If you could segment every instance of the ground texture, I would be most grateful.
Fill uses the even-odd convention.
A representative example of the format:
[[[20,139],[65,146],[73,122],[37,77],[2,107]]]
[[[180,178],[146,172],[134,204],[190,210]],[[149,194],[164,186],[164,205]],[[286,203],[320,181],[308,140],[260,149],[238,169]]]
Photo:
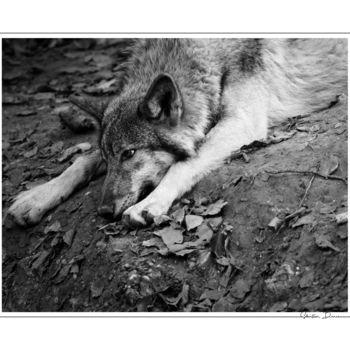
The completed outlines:
[[[341,96],[333,107],[310,116],[294,118],[271,132],[271,137],[265,142],[258,142],[233,156],[226,165],[203,180],[197,187],[172,209],[169,215],[146,229],[128,231],[119,223],[110,223],[96,214],[103,179],[99,178],[75,193],[69,200],[47,214],[39,225],[25,229],[3,219],[2,254],[2,311],[295,311],[347,311],[347,223],[337,223],[336,216],[347,211],[347,105],[345,96]],[[113,70],[122,59],[121,49],[123,42],[76,40],[65,42],[55,40],[14,45],[4,42],[3,72],[2,157],[2,191],[3,217],[16,194],[56,176],[70,164],[72,160],[58,162],[65,149],[80,142],[96,142],[94,133],[76,134],[62,124],[58,116],[60,108],[68,105],[68,95],[82,91],[95,96],[113,93],[115,85]]]

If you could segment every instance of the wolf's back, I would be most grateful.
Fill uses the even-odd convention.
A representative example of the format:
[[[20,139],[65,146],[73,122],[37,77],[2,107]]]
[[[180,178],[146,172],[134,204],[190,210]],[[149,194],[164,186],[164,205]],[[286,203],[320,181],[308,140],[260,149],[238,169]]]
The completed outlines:
[[[193,104],[193,96],[201,92],[213,115],[219,110],[220,97],[225,81],[227,85],[244,84],[245,79],[252,79],[256,81],[256,90],[255,95],[261,95],[261,99],[268,102],[266,108],[271,124],[289,117],[309,113],[327,107],[332,100],[338,95],[347,94],[348,69],[347,65],[348,45],[347,39],[227,39],[143,39],[136,42],[130,58],[123,67],[123,85],[128,85],[124,90],[131,95],[138,95],[146,92],[151,81],[160,73],[167,73],[173,76],[183,94],[187,98],[189,106]],[[201,107],[196,105],[193,111]]]
[[[331,101],[334,101],[337,95],[347,94],[348,68],[348,44],[347,39],[300,39],[270,40],[266,39],[264,57],[265,65],[264,82],[271,91],[271,96],[270,117],[273,122],[292,116],[309,113],[327,107]]]

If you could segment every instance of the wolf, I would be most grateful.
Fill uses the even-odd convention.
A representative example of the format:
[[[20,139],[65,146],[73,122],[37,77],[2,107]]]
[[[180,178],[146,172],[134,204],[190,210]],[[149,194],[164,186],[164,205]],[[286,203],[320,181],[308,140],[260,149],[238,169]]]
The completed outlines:
[[[19,225],[36,224],[47,211],[62,202],[78,187],[87,182],[97,173],[106,172],[98,213],[118,220],[121,216],[127,226],[147,225],[153,218],[167,213],[173,202],[190,190],[199,180],[221,165],[233,152],[254,141],[266,138],[269,126],[279,123],[288,118],[327,108],[337,95],[347,94],[347,39],[185,39],[165,38],[136,40],[129,50],[126,61],[120,65],[116,73],[118,80],[118,94],[111,99],[94,102],[90,99],[73,97],[72,102],[95,118],[99,125],[99,150],[77,159],[74,164],[57,178],[19,195],[8,211]]]

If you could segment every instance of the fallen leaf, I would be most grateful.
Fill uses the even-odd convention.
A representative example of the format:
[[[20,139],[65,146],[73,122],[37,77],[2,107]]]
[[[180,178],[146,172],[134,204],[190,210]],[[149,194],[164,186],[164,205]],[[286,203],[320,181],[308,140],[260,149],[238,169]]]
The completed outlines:
[[[35,110],[27,109],[29,110],[24,110],[17,113],[16,116],[21,117],[26,117],[31,116],[36,114],[36,111]]]
[[[89,130],[93,130],[95,128],[95,124],[94,120],[90,117],[79,112],[72,108],[66,108],[61,110],[58,114],[61,121],[63,125],[67,126],[68,128],[74,132],[85,132]]]
[[[230,295],[238,299],[242,299],[251,289],[251,284],[247,282],[247,281],[243,279],[240,279],[236,281],[230,290]]]
[[[161,216],[157,216],[152,220],[154,220],[154,224],[157,226],[161,226],[162,224],[167,223],[171,221],[171,218],[169,216],[165,215],[159,215]]]
[[[205,223],[204,223],[197,229],[196,236],[201,240],[204,242],[208,242],[212,239],[213,233],[212,229]]]
[[[219,282],[220,286],[226,289],[228,285],[232,275],[233,269],[234,268],[230,265],[229,265],[226,270],[222,277],[221,277]]]
[[[58,246],[62,241],[62,238],[60,234],[58,232],[52,240],[50,246],[51,244],[51,248],[52,247]]]
[[[198,215],[202,215],[207,209],[207,207],[202,205],[198,206],[193,207],[191,212],[193,213],[191,214]]]
[[[116,87],[115,84],[117,81],[117,79],[115,77],[114,79],[108,80],[103,80],[99,83],[96,85],[86,88],[83,90],[85,93],[94,95],[105,94],[105,93],[113,91]]]
[[[26,78],[26,72],[20,69],[11,69],[13,70],[9,71],[4,70],[3,73],[3,81],[9,81],[24,78]]]
[[[332,174],[338,169],[339,165],[339,158],[333,155],[332,154],[329,158],[321,163],[319,171],[320,174],[327,177],[328,176]]]
[[[62,148],[63,150],[64,142],[62,141],[60,141],[53,144],[53,145],[48,147],[47,149],[50,154],[54,154],[58,152],[61,152]]]
[[[200,297],[199,300],[207,299],[216,301],[222,297],[224,293],[224,291],[212,290],[208,290],[208,289],[204,291]]]
[[[84,66],[66,66],[59,69],[59,73],[62,74],[82,74],[93,73],[99,70],[98,69],[97,67]]]
[[[329,234],[321,233],[322,234],[318,234],[316,231],[314,235],[316,245],[321,248],[329,248],[335,251],[339,252],[341,250],[335,246],[331,243]]]
[[[226,255],[225,244],[225,242],[227,238],[227,233],[224,231],[220,231],[215,234],[214,237],[211,242],[211,252],[218,258],[220,258]]]
[[[198,255],[198,259],[196,265],[198,266],[202,266],[209,262],[211,256],[211,252],[207,250],[201,250]]]
[[[194,251],[196,250],[194,249],[185,249],[178,251],[174,252],[175,255],[180,256],[184,256],[189,254],[193,252]]]
[[[157,237],[155,237],[148,240],[142,242],[142,245],[146,247],[153,247],[153,246],[158,248],[159,249],[164,249],[165,247],[165,246],[162,240]]]
[[[334,213],[335,209],[336,211],[337,205],[334,201],[334,203],[328,204],[323,204],[319,210],[320,213],[323,214],[327,214]]]
[[[55,284],[58,284],[64,281],[68,275],[70,271],[73,264],[80,264],[80,263],[85,257],[85,256],[81,254],[79,255],[78,255],[69,261],[69,262],[64,264],[52,277],[54,277],[58,271],[58,274],[56,278],[55,279]]]
[[[71,246],[73,240],[76,232],[74,229],[70,229],[72,230],[69,230],[65,233],[63,237],[63,241],[69,246]]]
[[[222,256],[222,257],[216,259],[216,262],[219,264],[223,266],[229,266],[230,264],[230,259],[226,257]]]
[[[313,214],[308,214],[298,219],[292,226],[292,228],[295,228],[304,225],[315,225],[316,223],[315,216],[314,218]]]
[[[15,105],[23,104],[27,102],[29,98],[27,96],[19,95],[7,94],[3,94],[2,99],[2,104],[6,104]]]
[[[205,216],[213,216],[219,214],[223,208],[224,207],[227,205],[227,201],[226,203],[223,199],[219,199],[219,200],[213,203],[208,206],[206,211],[202,214]]]
[[[37,154],[38,150],[38,147],[34,147],[31,151],[26,152],[22,155],[26,158],[30,158]]]
[[[79,265],[75,263],[71,266],[70,271],[70,273],[74,274],[78,274],[79,272]]]
[[[214,304],[211,311],[214,312],[233,312],[237,309],[236,308],[233,304],[228,301],[226,297],[222,297]]]
[[[102,293],[104,289],[104,286],[102,281],[98,280],[99,281],[95,281],[91,284],[90,289],[92,298],[96,298],[100,296]]]
[[[272,229],[276,232],[281,227],[284,222],[284,219],[282,219],[276,216],[277,217],[275,217],[268,223],[268,227],[271,229]]]
[[[199,239],[195,241],[191,241],[187,242],[181,244],[183,237],[182,235],[183,231],[178,229],[175,229],[171,227],[167,227],[160,231],[154,232],[154,233],[162,238],[168,249],[160,249],[158,252],[159,254],[166,255],[170,252],[174,254],[179,256],[183,256],[188,254],[192,252],[197,248],[203,247],[205,245],[210,242],[213,234],[212,230],[204,224],[202,224],[195,235],[199,235]]]
[[[274,144],[279,143],[286,140],[290,139],[292,136],[296,134],[296,130],[293,130],[289,132],[278,131],[274,131],[273,135],[269,136],[268,139],[268,143],[272,143]]]
[[[43,100],[53,100],[55,98],[55,94],[51,92],[44,92],[40,93],[36,93],[33,97],[34,100],[42,101]]]
[[[111,57],[107,55],[101,54],[90,54],[92,55],[88,55],[84,58],[84,62],[89,63],[91,62],[95,64],[98,68],[99,69],[106,67],[114,63]]]
[[[39,268],[46,260],[50,254],[50,251],[46,250],[43,250],[38,257],[32,264],[32,268],[35,270]]]
[[[128,237],[115,238],[111,236],[109,236],[109,242],[113,251],[119,253],[121,253],[127,249],[130,245],[130,238]]]
[[[46,234],[52,232],[60,232],[61,230],[61,225],[59,221],[55,221],[54,223],[44,229],[44,233]]]
[[[297,126],[296,129],[297,131],[304,132],[309,132],[310,130],[310,128],[306,126],[302,126],[304,125],[300,126]]]
[[[278,302],[274,304],[270,307],[269,312],[281,312],[285,310],[287,308],[288,304],[287,302],[283,301],[279,302]]]
[[[336,235],[341,239],[346,239],[348,237],[348,233],[347,230],[337,230]]]
[[[193,230],[193,229],[198,227],[199,226],[203,223],[203,217],[196,215],[186,215],[185,217],[185,221],[186,227],[188,231]]]
[[[200,194],[195,194],[194,197],[195,205],[198,206],[205,205],[209,204],[209,199],[206,197],[204,197]]]
[[[216,218],[211,218],[207,220],[208,225],[215,231],[219,228],[223,221],[222,217],[214,217]]]
[[[99,231],[103,231],[104,234],[108,236],[109,235],[116,235],[120,234],[120,230],[123,228],[115,222],[113,222],[105,225],[104,225],[97,230]]]
[[[185,211],[183,207],[181,208],[180,208],[175,211],[171,214],[171,216],[174,220],[177,223],[181,225],[184,219],[185,215]]]
[[[181,244],[183,241],[183,231],[178,229],[175,229],[171,227],[166,227],[159,231],[155,231],[154,234],[162,238],[162,239],[166,246],[170,249],[172,249],[175,244]]]
[[[311,286],[314,279],[314,271],[312,270],[305,272],[299,282],[299,285],[301,289],[306,288]]]
[[[186,283],[184,283],[181,291],[176,297],[172,298],[163,296],[163,300],[168,304],[173,306],[177,306],[181,300],[181,305],[183,306],[187,304],[189,299],[189,285]]]
[[[339,225],[346,223],[348,220],[348,216],[347,212],[342,212],[344,213],[340,213],[335,216],[336,223]]]

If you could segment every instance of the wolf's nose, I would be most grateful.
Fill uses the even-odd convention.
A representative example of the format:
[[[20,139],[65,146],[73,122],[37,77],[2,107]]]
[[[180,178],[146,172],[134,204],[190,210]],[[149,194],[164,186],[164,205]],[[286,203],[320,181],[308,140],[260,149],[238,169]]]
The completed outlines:
[[[98,208],[98,214],[106,218],[112,218],[113,216],[113,207],[111,206],[103,205]]]

